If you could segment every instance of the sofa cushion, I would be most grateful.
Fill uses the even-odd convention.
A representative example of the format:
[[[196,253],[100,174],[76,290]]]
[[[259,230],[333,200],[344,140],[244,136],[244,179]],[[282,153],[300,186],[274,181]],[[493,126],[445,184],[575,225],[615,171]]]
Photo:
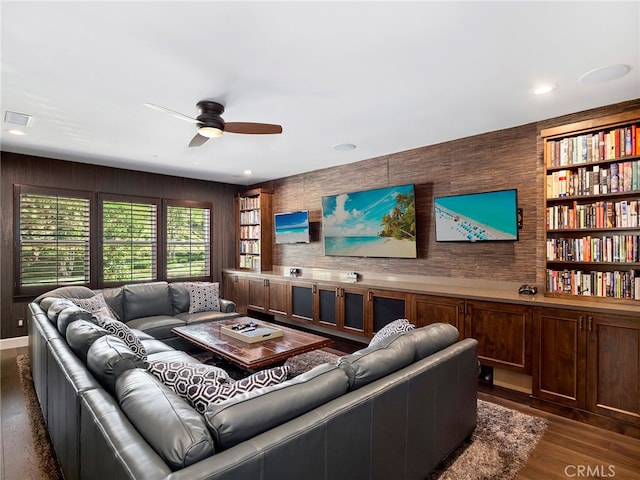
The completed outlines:
[[[416,349],[414,361],[420,360],[457,342],[459,337],[459,331],[453,325],[442,323],[435,323],[411,331],[406,334],[407,337],[414,341]]]
[[[188,286],[191,282],[173,282],[169,284],[169,290],[172,298],[173,314],[174,315],[184,312],[188,312],[190,303],[189,291]]]
[[[207,379],[190,385],[186,385],[186,398],[200,414],[204,414],[210,404],[217,404],[229,399],[237,395],[284,382],[288,376],[288,367],[284,366],[279,366],[269,369],[259,371],[247,377],[233,383],[225,382],[220,382],[219,379]]]
[[[393,321],[386,325],[379,331],[378,331],[370,341],[368,346],[372,346],[383,340],[383,339],[398,333],[404,333],[415,329],[415,326],[406,319],[399,319],[394,321]]]
[[[100,312],[96,312],[93,317],[97,325],[103,328],[112,334],[122,339],[133,352],[140,357],[141,360],[146,361],[147,357],[147,352],[142,342],[126,324],[120,321],[104,315],[101,315]]]
[[[222,449],[226,449],[297,417],[317,407],[344,394],[348,387],[348,378],[342,370],[335,366],[324,364],[283,383],[237,395],[219,404],[212,404],[208,406],[204,416],[216,444]]]
[[[197,363],[173,362],[156,360],[148,362],[147,370],[150,372],[176,393],[187,400],[187,390],[190,385],[196,385],[201,383],[210,381],[219,384],[225,384],[231,381],[229,375],[224,369],[215,366]]]
[[[216,312],[220,312],[219,289],[219,283],[191,283],[188,285],[190,302],[189,309],[189,313],[194,313],[210,311]]]
[[[202,312],[192,313],[187,312],[179,313],[174,317],[181,320],[187,325],[205,322],[216,321],[224,319],[232,318],[240,315],[239,313],[233,312],[229,313],[221,312],[207,311]]]
[[[180,470],[214,454],[214,444],[203,417],[190,407],[186,401],[172,391],[147,371],[139,369],[132,369],[123,373],[116,381],[116,396],[123,411],[136,428],[172,470]]]
[[[47,316],[51,322],[57,326],[57,322],[58,316],[65,308],[77,306],[71,300],[62,298],[57,298],[48,304],[50,305],[47,310]]]
[[[124,285],[123,289],[124,295],[123,319],[126,323],[133,319],[163,315],[172,316],[172,301],[167,282],[155,282],[152,283]]]
[[[86,365],[87,359],[87,353],[92,344],[99,338],[109,334],[106,330],[100,327],[91,321],[85,320],[77,320],[69,325],[66,331],[66,339],[67,343],[76,356],[82,360]]]
[[[92,317],[91,313],[86,310],[76,306],[69,306],[63,310],[58,314],[57,323],[57,327],[59,332],[64,336],[69,325],[70,324],[78,320],[86,320],[90,321]]]
[[[35,298],[34,302],[41,304],[42,300],[45,298],[88,298],[94,296],[94,291],[84,286],[73,285],[71,286],[60,287],[53,290],[47,292]],[[43,307],[44,311],[47,309]]]
[[[193,363],[200,363],[198,360],[187,353],[183,351],[172,349],[169,350],[161,351],[154,353],[148,353],[147,362],[156,361],[174,362]]]
[[[185,321],[178,318],[166,315],[157,315],[159,316],[143,317],[134,319],[126,322],[129,327],[135,329],[140,330],[160,340],[170,339],[175,337],[171,330],[175,327],[185,325]]]
[[[359,388],[408,365],[413,362],[415,354],[415,344],[406,334],[396,334],[381,340],[376,344],[363,349],[341,358],[338,365],[343,369],[349,378],[351,391]]]
[[[99,290],[95,290],[96,294],[98,293],[102,293],[106,303],[111,310],[115,315],[116,318],[123,320],[124,318],[124,292],[122,287],[115,287],[113,288],[106,288]]]
[[[144,368],[144,364],[140,357],[134,353],[130,349],[123,340],[113,335],[105,335],[95,340],[90,347],[87,353],[87,366],[90,371],[102,386],[108,391],[113,394],[115,391],[115,385],[117,377],[123,372],[132,368]]]

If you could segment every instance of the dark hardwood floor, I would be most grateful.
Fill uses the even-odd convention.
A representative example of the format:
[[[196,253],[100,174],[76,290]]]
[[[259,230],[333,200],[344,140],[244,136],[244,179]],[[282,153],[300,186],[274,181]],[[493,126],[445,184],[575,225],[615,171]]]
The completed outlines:
[[[532,453],[527,464],[519,473],[516,480],[539,480],[601,478],[614,478],[618,480],[640,480],[640,440],[625,436],[534,409],[518,400],[512,400],[481,391],[478,398],[497,403],[527,413],[549,419],[549,426],[542,439]],[[26,348],[0,350],[1,368],[0,375],[1,433],[0,478],[4,480],[26,480],[39,478],[37,464],[16,363],[16,355],[27,352]]]

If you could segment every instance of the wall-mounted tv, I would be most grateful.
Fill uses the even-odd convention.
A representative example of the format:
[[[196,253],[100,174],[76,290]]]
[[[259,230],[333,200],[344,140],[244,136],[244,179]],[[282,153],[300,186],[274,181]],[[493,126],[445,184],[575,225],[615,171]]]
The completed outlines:
[[[310,243],[310,237],[309,218],[308,211],[299,211],[274,214],[275,236],[275,244],[281,244],[304,243]]]
[[[457,242],[502,241],[518,241],[517,189],[511,189],[505,190],[439,197],[434,197],[435,219],[435,237],[438,242],[452,241]]]
[[[324,252],[326,256],[344,256],[398,258],[417,258],[416,235],[415,190],[413,184],[403,185],[322,197],[322,217]]]

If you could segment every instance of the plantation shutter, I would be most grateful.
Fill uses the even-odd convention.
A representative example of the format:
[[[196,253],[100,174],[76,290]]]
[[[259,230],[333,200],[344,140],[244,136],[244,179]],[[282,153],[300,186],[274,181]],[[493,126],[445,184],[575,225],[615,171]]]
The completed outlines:
[[[166,276],[168,280],[183,279],[202,279],[210,277],[211,239],[211,206],[185,206],[168,204],[166,210],[166,223],[167,227],[166,242]]]
[[[75,196],[71,193],[56,193],[52,189],[32,188],[17,185],[19,235],[17,237],[18,264],[16,285],[18,293],[32,293],[42,286],[45,290],[56,286],[69,285],[88,285],[91,281],[90,275],[91,267],[90,250],[91,202],[89,194]]]
[[[102,198],[102,271],[104,283],[140,281],[149,281],[157,279],[158,263],[157,255],[158,245],[157,231],[158,219],[158,208],[156,200],[148,203],[143,201],[113,200]]]

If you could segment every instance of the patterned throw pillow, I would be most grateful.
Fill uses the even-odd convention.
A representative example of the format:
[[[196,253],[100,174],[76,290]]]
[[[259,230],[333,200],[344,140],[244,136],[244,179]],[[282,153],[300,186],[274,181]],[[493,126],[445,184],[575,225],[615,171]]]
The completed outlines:
[[[78,306],[92,313],[100,312],[104,315],[116,320],[118,319],[116,314],[108,306],[102,293],[97,293],[93,297],[85,298],[70,298],[68,299]]]
[[[398,319],[386,325],[379,331],[375,335],[370,341],[369,346],[372,346],[384,339],[392,335],[399,333],[404,333],[415,329],[415,326],[406,319]]]
[[[197,384],[190,385],[187,389],[187,399],[199,413],[204,414],[209,404],[217,404],[222,402],[239,394],[249,392],[261,388],[281,383],[287,379],[288,373],[288,366],[281,366],[257,372],[232,384],[221,384],[214,381],[207,381]]]
[[[196,282],[188,284],[190,300],[189,313],[194,313],[206,311],[220,311],[219,288],[219,283],[194,283]]]
[[[179,362],[168,362],[158,360],[149,362],[147,369],[150,372],[176,393],[187,400],[187,390],[189,386],[210,382],[221,384],[229,383],[232,381],[225,370],[219,367],[203,364]]]
[[[123,340],[130,349],[145,363],[147,359],[147,353],[145,348],[141,341],[131,330],[126,324],[118,320],[112,318],[107,315],[104,308],[103,308],[93,313],[94,323]]]

